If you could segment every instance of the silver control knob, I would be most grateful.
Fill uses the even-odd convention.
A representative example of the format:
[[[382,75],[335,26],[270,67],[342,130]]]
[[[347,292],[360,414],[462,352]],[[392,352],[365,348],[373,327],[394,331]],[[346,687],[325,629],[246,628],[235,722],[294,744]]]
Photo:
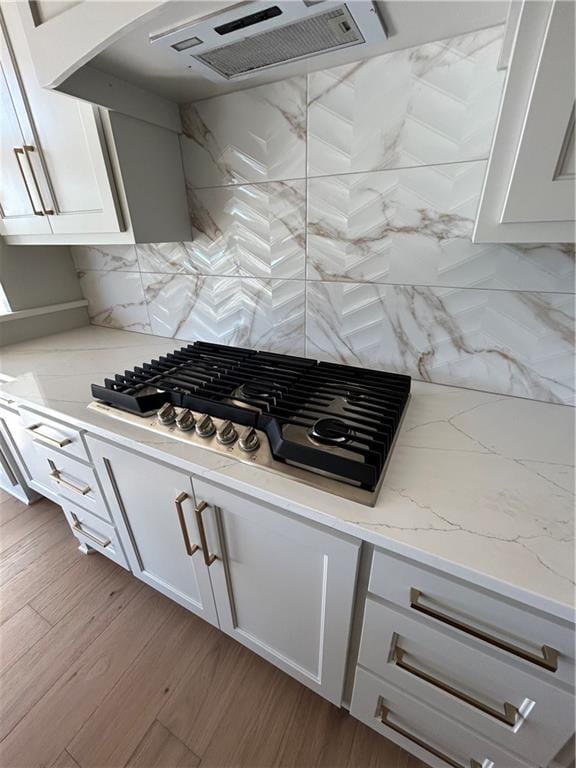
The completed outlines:
[[[166,403],[157,411],[157,416],[159,420],[162,424],[169,425],[174,423],[176,419],[176,411],[171,403]]]
[[[189,409],[184,409],[176,418],[176,425],[178,429],[185,432],[193,430],[195,426],[195,418],[193,414]]]
[[[203,414],[200,418],[196,425],[196,431],[199,436],[206,438],[212,436],[216,430],[213,422],[211,418],[208,414]]]
[[[239,442],[239,447],[245,452],[252,452],[258,449],[260,445],[260,440],[256,431],[251,427],[249,427],[244,431],[240,437]]]
[[[238,434],[234,424],[228,420],[222,423],[222,425],[217,434],[217,440],[220,444],[224,445],[228,445],[234,443],[238,436]]]

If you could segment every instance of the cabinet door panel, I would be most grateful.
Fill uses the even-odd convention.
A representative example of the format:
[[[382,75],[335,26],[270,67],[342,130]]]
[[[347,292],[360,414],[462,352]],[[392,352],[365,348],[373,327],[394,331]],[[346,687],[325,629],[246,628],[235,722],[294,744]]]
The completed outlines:
[[[185,537],[187,531],[192,545],[200,543],[193,513],[193,499],[190,478],[185,474],[88,436],[87,443],[109,504],[113,510],[116,526],[120,532],[133,572],[144,581],[212,623],[217,624],[216,614],[209,575],[199,549],[192,556],[186,552]],[[176,500],[184,492],[189,496],[182,500],[183,527],[180,522]]]
[[[12,58],[14,76],[7,77],[7,83],[17,112],[25,143],[36,148],[34,159],[38,162],[37,179],[46,207],[55,212],[48,217],[53,234],[104,233],[120,232],[123,228],[118,210],[114,186],[103,136],[99,127],[98,113],[91,105],[76,99],[48,91],[39,85],[25,34],[25,27],[34,25],[32,13],[27,3],[20,9],[9,4],[3,7],[6,30],[13,53]]]
[[[229,493],[194,478],[195,500],[209,502],[204,517],[209,550],[219,558],[210,566],[210,570],[221,628],[239,641],[336,704],[341,704],[342,691],[359,548],[360,544],[353,539],[323,530],[239,495]]]
[[[2,219],[2,230],[4,234],[51,233],[49,222],[46,216],[36,215],[35,211],[41,214],[41,204],[35,192],[27,161],[21,154],[18,158],[14,150],[23,148],[25,141],[10,94],[3,65],[0,62],[0,167],[2,171],[2,187],[0,197],[0,212]]]

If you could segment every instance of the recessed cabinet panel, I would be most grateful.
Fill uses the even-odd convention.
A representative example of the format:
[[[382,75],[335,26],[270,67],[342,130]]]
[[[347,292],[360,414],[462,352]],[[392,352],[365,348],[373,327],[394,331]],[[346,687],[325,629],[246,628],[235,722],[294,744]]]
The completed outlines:
[[[126,546],[127,555],[134,573],[144,581],[212,623],[217,623],[215,610],[208,572],[203,562],[195,520],[191,482],[188,475],[164,466],[88,436],[87,443],[107,499],[113,510],[114,521],[123,541],[131,544]]]
[[[9,90],[4,68],[0,62],[0,163],[2,183],[0,193],[0,215],[4,232],[8,234],[32,233],[39,234],[51,232],[49,222],[41,208],[41,204],[34,186],[34,182],[29,164],[30,156],[24,148],[26,144]]]
[[[248,498],[215,487],[193,478],[197,503],[206,502],[202,520],[206,531],[208,550],[218,558],[209,566],[221,628],[242,643],[338,705],[341,700],[358,556],[360,543],[354,539],[322,529]]]

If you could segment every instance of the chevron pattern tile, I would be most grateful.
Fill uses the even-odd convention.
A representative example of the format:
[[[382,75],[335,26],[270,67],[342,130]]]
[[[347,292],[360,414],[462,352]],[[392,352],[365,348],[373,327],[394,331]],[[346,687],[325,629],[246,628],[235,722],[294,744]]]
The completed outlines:
[[[505,75],[496,69],[504,28],[497,27],[445,41],[437,42],[314,73],[309,76],[308,111],[308,175],[322,175],[487,158]]]
[[[574,296],[567,294],[452,289],[411,286],[383,286],[374,284],[309,282],[307,289],[307,354],[336,362],[404,372],[423,380],[563,403],[572,403],[574,399],[573,345],[574,341]]]
[[[183,126],[182,151],[187,184],[192,187],[205,187],[240,183],[301,178],[305,177],[306,133],[306,77],[296,77],[282,81],[182,106],[181,113]]]
[[[574,283],[574,245],[530,245],[472,244],[471,238],[485,170],[485,161],[478,161],[309,179],[308,195],[308,278],[318,280],[343,280],[422,285],[539,291],[571,291]]]
[[[303,355],[304,351],[304,281],[296,281],[227,277],[196,277],[188,275],[167,275],[141,274],[153,333],[192,341],[198,339],[215,343],[240,345],[287,354]]]

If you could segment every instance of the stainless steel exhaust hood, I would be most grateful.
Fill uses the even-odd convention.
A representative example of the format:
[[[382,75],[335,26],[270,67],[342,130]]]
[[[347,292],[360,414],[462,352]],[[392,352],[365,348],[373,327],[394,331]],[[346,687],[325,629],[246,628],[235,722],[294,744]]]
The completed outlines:
[[[312,3],[306,0],[294,0],[267,3],[257,0],[171,30],[150,35],[150,41],[153,46],[171,50],[176,55],[183,69],[194,70],[200,75],[216,82],[245,80],[274,67],[280,76],[282,67],[292,63],[355,47],[359,58],[363,55],[363,48],[386,40],[386,31],[373,3],[360,0],[346,3],[321,0]]]

